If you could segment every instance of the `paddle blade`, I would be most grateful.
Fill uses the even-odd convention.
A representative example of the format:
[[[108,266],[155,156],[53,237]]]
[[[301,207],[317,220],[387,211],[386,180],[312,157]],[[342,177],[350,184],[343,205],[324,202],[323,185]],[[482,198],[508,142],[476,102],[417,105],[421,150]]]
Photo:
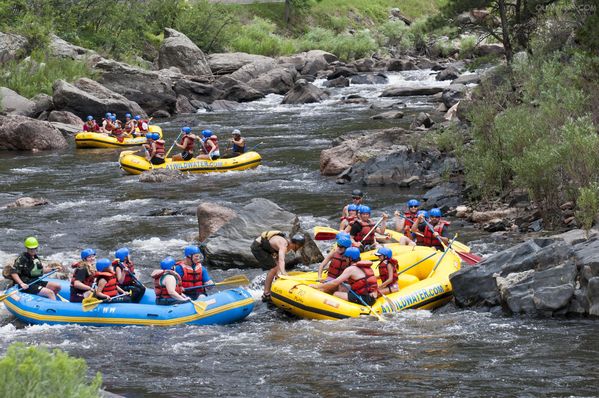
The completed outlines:
[[[457,252],[457,253],[463,261],[469,265],[475,265],[479,263],[482,259],[482,257],[472,253]]]
[[[244,275],[237,275],[227,278],[220,282],[214,284],[215,286],[222,285],[235,284],[242,285],[246,285],[250,284],[250,280]]]
[[[320,226],[315,226],[314,229],[315,240],[332,240],[336,239],[336,235],[339,231],[332,228]]]
[[[201,301],[193,301],[192,299],[191,303],[193,304],[197,314],[203,314],[208,306],[209,305],[205,302]]]
[[[82,302],[82,310],[85,312],[90,311],[96,308],[99,304],[103,302],[103,301],[92,296],[91,296],[84,298]]]
[[[12,295],[18,292],[20,290],[15,290],[7,294],[4,294],[0,295],[0,302],[4,301],[6,299]]]

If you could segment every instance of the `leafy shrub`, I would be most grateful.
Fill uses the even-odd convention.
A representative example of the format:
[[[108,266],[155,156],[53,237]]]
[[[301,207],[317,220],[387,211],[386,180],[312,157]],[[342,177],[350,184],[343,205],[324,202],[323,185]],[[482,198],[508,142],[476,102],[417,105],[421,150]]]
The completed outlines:
[[[464,59],[469,58],[473,56],[475,47],[476,47],[477,41],[476,37],[471,35],[466,35],[461,38],[460,43],[460,50],[459,54],[460,58]]]
[[[341,34],[337,35],[333,32],[329,30],[321,28],[315,28],[302,37],[299,43],[299,50],[304,51],[314,49],[319,49],[330,52],[334,54],[341,59],[346,61],[360,58],[371,55],[378,47],[370,31],[365,30],[359,31],[353,34]]]
[[[588,234],[599,212],[599,185],[595,183],[587,187],[579,188],[579,195],[577,201],[577,206],[576,217],[585,231],[588,238]]]
[[[238,51],[269,56],[285,55],[293,53],[295,49],[294,44],[289,40],[287,40],[275,34],[276,24],[255,16],[252,23],[242,28],[240,34],[231,42],[230,46],[234,51]]]
[[[102,380],[101,374],[97,373],[90,383],[86,383],[87,366],[84,360],[71,357],[63,351],[56,349],[51,352],[45,348],[25,345],[21,343],[13,343],[8,349],[5,357],[0,360],[0,396],[5,397],[99,397],[99,390]]]

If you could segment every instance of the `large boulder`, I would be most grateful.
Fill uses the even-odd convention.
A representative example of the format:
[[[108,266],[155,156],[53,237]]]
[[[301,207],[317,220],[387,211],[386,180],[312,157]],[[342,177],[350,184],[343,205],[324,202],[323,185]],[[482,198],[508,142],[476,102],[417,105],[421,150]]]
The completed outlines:
[[[296,83],[294,87],[287,93],[283,99],[282,104],[297,104],[312,103],[319,102],[329,97],[325,92],[314,85],[310,83],[303,79],[299,79]]]
[[[415,70],[419,68],[414,64],[414,62],[410,60],[398,59],[390,59],[387,64],[387,71],[402,71]]]
[[[56,122],[76,126],[81,129],[83,125],[83,120],[74,114],[70,112],[66,111],[52,111],[48,116],[48,122]]]
[[[460,73],[455,67],[451,66],[450,66],[445,69],[439,72],[435,78],[438,81],[453,80],[457,79],[460,75]]]
[[[48,122],[41,121],[23,116],[14,115],[12,116],[0,116],[0,149],[17,150],[26,150],[33,151],[42,150],[63,149],[68,146],[67,142],[59,130],[54,127]]]
[[[50,203],[47,199],[43,198],[24,197],[20,197],[12,203],[9,204],[5,207],[10,208],[27,208],[39,206],[46,205]]]
[[[265,95],[273,93],[282,95],[288,92],[293,87],[299,73],[294,69],[279,67],[277,67],[256,78],[251,80],[247,83],[249,86]]]
[[[247,83],[237,80],[229,75],[221,77],[216,83],[215,86],[222,92],[221,99],[238,102],[248,102],[263,98],[264,94],[257,90],[251,87]]]
[[[328,68],[330,64],[337,61],[338,59],[335,55],[321,50],[309,50],[311,51],[296,54],[288,57],[283,57],[279,58],[279,63],[289,65],[293,65],[298,72],[303,75],[315,76],[319,72]]]
[[[11,115],[34,116],[35,112],[35,102],[32,101],[20,95],[14,91],[8,88],[4,87],[0,87],[0,111]]]
[[[452,207],[457,207],[462,201],[462,190],[460,184],[451,182],[444,182],[437,185],[423,195],[423,199],[426,203],[426,208],[440,208],[445,211]]]
[[[222,75],[231,74],[247,64],[262,62],[274,61],[272,58],[260,55],[249,54],[241,52],[236,52],[234,53],[215,53],[207,56],[207,61],[211,70],[214,75]]]
[[[164,33],[165,38],[160,47],[157,62],[159,69],[166,69],[174,66],[180,69],[183,74],[198,76],[204,76],[212,74],[209,64],[202,50],[196,45],[185,35],[173,29],[165,28]]]
[[[173,88],[177,95],[187,97],[190,101],[194,100],[208,103],[212,103],[216,99],[221,97],[224,95],[223,91],[211,84],[197,82],[185,79],[180,79],[175,84]]]
[[[433,86],[426,86],[424,85],[420,86],[416,85],[412,86],[398,85],[392,85],[384,90],[380,96],[381,97],[411,96],[420,96],[433,95],[439,93],[443,91],[443,87]]]
[[[196,208],[196,213],[199,230],[199,236],[198,238],[200,242],[204,242],[208,237],[218,231],[223,226],[237,216],[236,212],[233,209],[210,202],[203,202]]]
[[[34,104],[32,117],[38,117],[41,113],[45,112],[49,112],[53,110],[54,106],[52,97],[44,93],[40,93],[30,99]]]
[[[24,37],[16,34],[8,33],[4,33],[0,32],[0,64],[3,64],[9,61],[19,59],[25,56],[26,51],[28,44],[28,40]]]
[[[52,34],[50,38],[50,42],[48,46],[50,52],[53,56],[61,58],[67,58],[75,60],[85,60],[93,56],[97,56],[97,53],[91,50],[81,47],[72,44],[68,42],[53,34]]]
[[[271,58],[264,58],[243,66],[236,71],[227,76],[239,81],[246,83],[261,76],[262,75],[270,71],[278,66],[277,62]]]
[[[448,109],[452,107],[465,98],[468,98],[468,89],[465,85],[461,84],[452,84],[443,90],[442,95],[442,102]]]
[[[101,72],[101,76],[98,81],[108,89],[121,94],[128,99],[137,102],[149,115],[159,110],[164,110],[172,114],[174,112],[176,104],[176,94],[173,89],[173,83],[168,74],[145,70],[132,67],[126,64],[110,60],[104,60],[99,62],[95,65],[95,69]]]
[[[291,264],[300,262],[304,264],[312,264],[322,261],[323,257],[319,250],[308,234],[302,228],[297,216],[281,208],[271,201],[261,198],[255,198],[248,204],[234,210],[235,217],[231,218],[231,214],[227,212],[228,221],[219,227],[213,220],[220,214],[224,214],[224,210],[220,208],[215,208],[215,215],[207,216],[205,207],[198,208],[198,217],[203,216],[200,225],[201,231],[217,230],[208,237],[206,244],[207,264],[214,267],[223,268],[244,268],[259,267],[260,265],[251,252],[250,247],[253,241],[264,231],[273,229],[283,231],[290,236],[296,233],[303,233],[306,238],[306,245],[297,253],[291,253],[286,260]]]
[[[53,99],[54,105],[57,110],[69,111],[82,118],[88,115],[92,115],[99,119],[107,112],[114,112],[118,114],[130,113],[135,114],[145,115],[143,109],[136,103],[108,89],[95,81],[85,78],[80,78],[72,84],[66,82],[62,80],[57,80],[53,86]]]

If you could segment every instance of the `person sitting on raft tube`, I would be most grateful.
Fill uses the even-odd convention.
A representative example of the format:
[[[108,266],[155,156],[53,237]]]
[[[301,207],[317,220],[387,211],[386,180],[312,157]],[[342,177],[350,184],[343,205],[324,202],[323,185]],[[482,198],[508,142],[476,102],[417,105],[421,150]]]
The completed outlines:
[[[126,303],[131,302],[131,296],[122,296],[117,298],[113,298],[120,294],[126,293],[123,289],[118,286],[117,276],[113,269],[111,261],[107,258],[104,258],[97,260],[96,265],[97,272],[95,274],[95,282],[97,286],[94,295],[97,298],[113,303]]]
[[[347,216],[342,216],[339,228],[340,231],[344,231],[356,221],[358,217],[358,212],[359,206],[352,203],[347,206],[347,210],[348,214]]]
[[[161,139],[159,133],[146,133],[147,143],[143,145],[146,150],[146,159],[150,161],[153,165],[159,165],[165,163],[165,141]]]
[[[181,129],[181,133],[184,135],[179,143],[175,142],[175,144],[178,148],[182,149],[182,153],[174,155],[172,158],[173,161],[189,160],[193,158],[194,154],[193,152],[196,138],[198,138],[197,136],[191,133],[191,128],[186,126]]]
[[[349,258],[351,262],[349,266],[342,272],[340,276],[329,282],[323,284],[311,285],[316,289],[326,292],[335,290],[343,283],[347,281],[349,285],[348,291],[344,291],[338,290],[334,292],[335,296],[350,302],[362,305],[362,300],[369,305],[373,305],[378,297],[378,286],[377,279],[371,267],[373,263],[370,261],[360,260],[360,253],[357,247],[351,247],[345,250],[345,256]]]
[[[137,121],[137,128],[139,131],[139,136],[143,136],[149,132],[149,123],[151,119],[150,120],[142,119],[141,115],[136,115],[134,119]]]
[[[71,279],[70,288],[70,295],[69,302],[80,302],[92,292],[94,283],[94,278],[96,271],[96,250],[89,248],[81,251],[80,256],[82,260],[72,265],[75,270]]]
[[[371,208],[362,204],[359,208],[359,212],[358,219],[348,228],[351,237],[353,246],[359,247],[362,252],[374,249],[378,245],[375,238],[376,233],[384,234],[386,227],[386,221],[389,216],[385,213],[382,214],[383,219],[379,226],[371,234],[370,232],[374,227],[375,223],[370,219],[371,213]]]
[[[160,262],[161,270],[154,270],[151,275],[154,281],[154,288],[156,296],[156,305],[171,305],[189,302],[190,298],[186,296],[183,292],[182,280],[178,273],[174,271],[175,261],[172,257],[167,257]]]
[[[241,134],[240,130],[236,129],[232,131],[232,137],[230,140],[231,145],[232,143],[231,156],[235,157],[245,153],[246,149],[246,145],[245,140],[241,135]]]
[[[126,113],[125,117],[125,121],[123,127],[123,135],[126,137],[130,137],[134,136],[136,125],[135,121],[130,113]]]
[[[10,278],[13,282],[21,287],[23,293],[43,296],[56,301],[56,295],[60,290],[60,285],[54,282],[50,282],[42,280],[30,285],[29,283],[39,278],[53,269],[43,265],[37,254],[39,243],[35,237],[29,237],[25,239],[24,244],[26,251],[17,257],[8,271],[10,272]]]
[[[450,239],[446,236],[448,231],[449,222],[442,219],[442,211],[438,208],[433,208],[428,213],[430,220],[430,224],[433,228],[433,231],[426,225],[425,218],[425,214],[420,214],[412,227],[412,232],[421,234],[418,239],[418,244],[422,246],[434,247],[439,250],[444,250],[443,244],[448,245]],[[440,240],[444,243],[442,244],[439,240]]]
[[[88,132],[99,132],[100,128],[94,119],[93,116],[89,115],[88,117],[87,115],[87,119],[83,126],[83,131]]]
[[[362,205],[363,203],[363,199],[364,193],[360,190],[356,189],[352,191],[352,202],[351,204],[358,206]],[[342,217],[346,217],[350,214],[348,210],[349,204],[343,208],[342,213]]]
[[[285,255],[291,251],[296,251],[302,248],[305,243],[305,237],[301,234],[296,234],[290,239],[287,238],[285,233],[277,230],[264,231],[260,236],[253,241],[250,248],[253,255],[264,270],[269,270],[266,277],[262,299],[263,303],[270,301],[271,291],[271,286],[274,279],[278,274],[283,275],[287,275],[285,268]]]
[[[116,259],[111,263],[116,274],[117,281],[120,288],[126,291],[131,291],[131,302],[138,303],[144,295],[146,289],[135,277],[135,271],[134,264],[131,259],[129,249],[125,247],[115,250],[115,255]]]
[[[195,300],[201,295],[206,295],[206,289],[200,287],[207,284],[210,285],[214,284],[210,277],[206,268],[201,263],[203,256],[198,246],[191,245],[184,248],[184,259],[176,263],[175,272],[181,277],[183,289],[187,296],[194,300]]]
[[[328,269],[326,281],[330,281],[338,277],[349,265],[349,261],[345,254],[346,249],[352,246],[351,238],[349,234],[345,232],[339,232],[336,236],[336,248],[329,253],[321,263],[318,270],[318,280],[322,280],[322,273],[324,268],[328,263]]]
[[[382,283],[378,288],[379,292],[385,294],[389,294],[398,291],[398,274],[397,270],[398,262],[392,256],[392,249],[385,247],[381,247],[374,253],[379,259],[378,267],[379,271],[379,277]]]
[[[112,122],[112,114],[108,111],[103,119],[102,125],[100,129],[100,132],[104,134],[108,134],[108,135],[112,134],[112,130],[114,129],[114,125]]]
[[[217,136],[210,130],[203,130],[202,133],[203,139],[201,140],[202,146],[202,153],[195,158],[199,159],[204,159],[215,160],[220,158],[220,154]]]
[[[420,204],[419,200],[412,199],[407,202],[407,206],[408,210],[402,215],[399,211],[395,211],[394,215],[395,217],[395,227],[396,231],[401,232],[406,236],[410,237],[411,236],[415,238],[416,235],[412,235],[411,229],[418,216]]]

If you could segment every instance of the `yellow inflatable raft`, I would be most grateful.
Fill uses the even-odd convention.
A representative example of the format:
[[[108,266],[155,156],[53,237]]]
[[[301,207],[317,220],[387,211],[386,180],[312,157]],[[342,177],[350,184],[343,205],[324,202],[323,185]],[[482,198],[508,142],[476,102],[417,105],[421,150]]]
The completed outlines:
[[[137,146],[147,143],[145,136],[141,137],[124,138],[121,142],[115,137],[104,134],[91,132],[81,132],[75,135],[76,148],[113,148]],[[153,133],[158,133],[162,138],[162,131],[161,127],[154,125],[149,126],[149,131]]]
[[[459,256],[451,252],[444,253],[428,247],[418,247],[400,246],[396,244],[385,245],[392,249],[394,258],[398,260],[398,279],[399,291],[379,298],[372,307],[373,311],[380,314],[396,312],[407,309],[431,309],[441,306],[452,299],[452,288],[448,278],[450,274],[460,269],[461,264]],[[292,273],[287,277],[278,278],[273,284],[271,291],[273,304],[286,311],[302,318],[330,320],[361,316],[370,314],[369,307],[352,303],[310,287],[310,285],[316,283],[317,272],[306,272],[304,273]],[[370,260],[374,258],[372,251],[362,254],[362,259]],[[378,276],[377,262],[372,266]]]
[[[141,174],[142,172],[154,169],[173,169],[187,172],[198,173],[223,172],[234,170],[244,170],[257,167],[261,162],[261,156],[256,152],[251,151],[233,158],[223,158],[215,160],[199,159],[193,159],[186,161],[173,161],[172,158],[167,158],[164,164],[158,165],[153,165],[144,157],[134,154],[134,151],[123,151],[120,155],[119,160],[120,168],[130,174]]]

